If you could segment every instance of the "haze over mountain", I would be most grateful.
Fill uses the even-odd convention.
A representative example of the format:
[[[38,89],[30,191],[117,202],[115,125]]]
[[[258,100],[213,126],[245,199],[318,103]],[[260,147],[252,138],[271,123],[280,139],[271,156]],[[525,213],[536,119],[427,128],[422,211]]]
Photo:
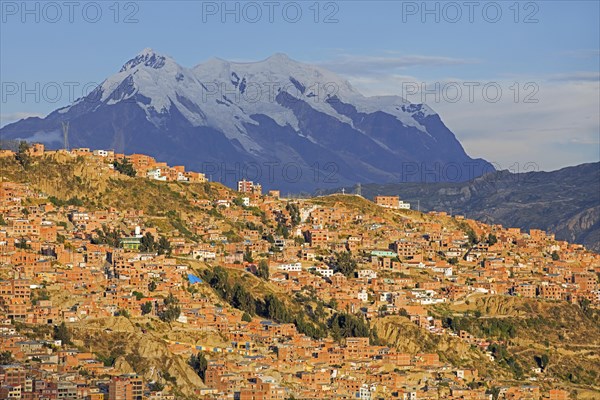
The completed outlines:
[[[263,186],[298,192],[361,182],[420,181],[428,170],[429,179],[463,181],[493,170],[491,164],[481,159],[471,159],[437,113],[424,104],[412,104],[397,96],[365,97],[339,76],[322,68],[297,62],[282,54],[276,54],[263,61],[244,63],[213,59],[192,68],[182,67],[169,57],[144,49],[87,96],[42,118],[29,118],[3,127],[0,131],[3,139],[23,139],[44,142],[52,148],[62,148],[61,122],[70,121],[69,140],[71,147],[87,147],[129,153],[146,153],[164,161],[208,173],[214,179],[229,184],[243,177],[262,182]]]

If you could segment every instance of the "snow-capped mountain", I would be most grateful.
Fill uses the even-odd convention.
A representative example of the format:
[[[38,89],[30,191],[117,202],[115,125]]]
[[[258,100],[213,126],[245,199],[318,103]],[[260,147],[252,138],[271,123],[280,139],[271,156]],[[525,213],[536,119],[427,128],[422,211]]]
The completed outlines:
[[[182,67],[171,58],[146,48],[87,96],[64,108],[58,109],[43,119],[31,118],[6,126],[0,130],[3,138],[47,140],[49,146],[60,147],[55,141],[62,121],[70,121],[70,142],[72,146],[111,149],[126,153],[143,152],[173,164],[184,164],[190,169],[201,170],[226,183],[245,177],[263,182],[265,186],[297,191],[357,182],[382,182],[432,180],[467,180],[493,170],[489,163],[468,157],[460,144],[434,111],[424,104],[412,104],[397,96],[365,97],[346,80],[327,70],[295,61],[282,54],[276,54],[262,61],[244,63],[213,59],[192,68]]]

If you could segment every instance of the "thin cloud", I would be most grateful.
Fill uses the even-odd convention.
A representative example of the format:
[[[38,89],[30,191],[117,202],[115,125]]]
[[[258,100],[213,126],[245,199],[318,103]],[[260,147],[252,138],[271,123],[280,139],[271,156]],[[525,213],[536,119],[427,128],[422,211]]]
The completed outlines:
[[[600,81],[600,72],[594,71],[579,71],[575,72],[567,73],[551,75],[548,80],[555,81],[583,82],[596,82]]]
[[[376,56],[358,55],[342,54],[331,60],[321,62],[320,65],[324,67],[340,73],[352,74],[363,73],[368,70],[371,73],[392,72],[408,68],[415,67],[433,66],[433,67],[457,65],[462,65],[478,63],[478,60],[456,58],[441,56],[411,55],[396,55],[392,53],[390,56]]]
[[[588,145],[594,145],[596,146],[600,145],[600,140],[597,136],[596,138],[589,137],[587,138],[575,138],[569,139],[569,143],[573,144]]]
[[[576,50],[572,50],[559,53],[560,56],[568,57],[573,58],[579,59],[596,58],[600,57],[600,50],[596,49],[574,49]]]
[[[46,144],[58,143],[62,143],[63,140],[62,133],[58,131],[50,131],[48,132],[40,131],[29,137],[25,138],[15,138],[19,141],[21,140],[25,140],[29,142],[38,142]]]

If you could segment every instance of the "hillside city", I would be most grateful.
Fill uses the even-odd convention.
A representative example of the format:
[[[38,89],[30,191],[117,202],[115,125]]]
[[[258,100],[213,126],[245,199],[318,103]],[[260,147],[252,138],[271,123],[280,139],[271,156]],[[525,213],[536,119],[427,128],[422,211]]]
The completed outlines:
[[[75,399],[98,400],[220,399],[253,400],[315,399],[561,400],[599,397],[600,255],[540,230],[489,225],[461,216],[439,211],[421,213],[396,196],[377,196],[371,201],[359,195],[344,193],[312,198],[285,198],[275,189],[264,193],[260,183],[241,179],[235,191],[181,166],[170,166],[147,155],[88,149],[46,150],[42,144],[21,144],[17,151],[0,149],[0,399]]]

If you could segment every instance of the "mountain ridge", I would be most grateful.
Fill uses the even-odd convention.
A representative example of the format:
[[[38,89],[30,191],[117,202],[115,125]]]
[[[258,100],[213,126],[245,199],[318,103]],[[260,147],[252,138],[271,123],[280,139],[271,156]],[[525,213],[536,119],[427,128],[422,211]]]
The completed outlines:
[[[424,104],[412,104],[397,96],[364,97],[348,81],[321,67],[300,63],[280,53],[261,61],[239,63],[214,58],[190,68],[182,67],[170,57],[145,49],[131,59],[87,96],[42,118],[30,118],[2,127],[0,132],[5,139],[47,138],[46,146],[61,147],[61,122],[70,122],[70,142],[73,146],[114,149],[120,152],[149,154],[171,163],[183,161],[187,168],[205,171],[209,167],[221,182],[232,185],[237,179],[254,177],[243,175],[248,166],[260,166],[254,178],[266,186],[296,192],[359,182],[386,182],[420,178],[404,173],[407,165],[428,170],[438,168],[438,180],[467,180],[495,169],[486,160],[469,158],[457,139],[434,111]],[[443,176],[440,165],[457,164],[459,173],[451,177]],[[268,165],[278,165],[279,169],[271,181],[263,182],[269,172]],[[321,171],[326,163],[331,169]],[[293,175],[289,168],[300,172]],[[327,181],[321,175],[333,177]]]
[[[469,182],[457,183],[399,183],[379,185],[375,184],[365,184],[361,186],[362,194],[369,199],[377,195],[399,195],[401,199],[411,203],[415,209],[419,203],[421,211],[445,211],[456,214],[462,214],[486,223],[494,223],[528,229],[541,229],[555,234],[558,239],[583,244],[592,251],[600,252],[600,162],[567,167],[554,171],[540,171],[515,174],[505,170],[484,175]],[[353,187],[345,187],[348,192],[356,189]],[[317,193],[327,193],[331,191],[317,191]]]

